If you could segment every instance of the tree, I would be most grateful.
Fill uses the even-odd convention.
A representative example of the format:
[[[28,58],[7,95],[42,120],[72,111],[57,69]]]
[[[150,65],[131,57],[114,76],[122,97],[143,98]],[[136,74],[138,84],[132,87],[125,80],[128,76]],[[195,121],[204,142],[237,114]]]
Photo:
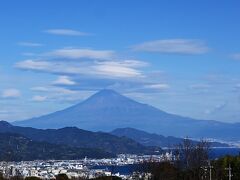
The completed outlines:
[[[68,176],[65,174],[59,174],[56,176],[56,180],[69,180]]]
[[[215,179],[228,179],[228,171],[225,169],[229,167],[230,164],[232,176],[232,180],[239,180],[240,178],[240,156],[232,157],[234,156],[226,156],[212,162],[212,166],[213,165],[215,170],[215,174],[214,175]]]
[[[98,177],[93,180],[121,180],[121,178],[114,176],[101,176],[103,177]]]
[[[4,180],[3,174],[1,172],[0,175],[0,180]]]
[[[191,141],[190,139],[186,138],[185,138],[182,143],[177,146],[176,148],[175,155],[177,158],[176,164],[179,169],[182,169],[182,173],[181,173],[184,179],[186,179],[197,180],[202,178],[202,167],[207,166],[209,161],[209,154],[210,146],[208,141],[202,140],[198,142]]]
[[[14,176],[9,179],[11,180],[23,180],[23,177],[21,176]]]
[[[175,157],[175,161],[168,161],[166,160],[162,162],[145,162],[142,167],[143,171],[145,169],[146,174],[147,173],[151,173],[152,177],[151,179],[156,180],[201,180],[202,178],[202,167],[208,165],[209,157],[208,158],[209,150],[209,143],[206,141],[202,140],[199,142],[194,142],[186,138],[182,143],[177,146],[174,154],[176,158]]]
[[[36,177],[26,177],[25,180],[42,180],[40,178]]]
[[[202,140],[196,143],[192,141],[187,138],[185,138],[182,143],[177,146],[175,152],[175,156],[176,156],[178,161],[183,168],[189,169],[193,169],[198,168],[204,166],[206,166],[209,160],[209,154],[210,146],[208,141]]]
[[[149,171],[152,175],[152,179],[155,180],[177,180],[177,174],[178,171],[174,164],[170,162],[153,162],[149,164]]]

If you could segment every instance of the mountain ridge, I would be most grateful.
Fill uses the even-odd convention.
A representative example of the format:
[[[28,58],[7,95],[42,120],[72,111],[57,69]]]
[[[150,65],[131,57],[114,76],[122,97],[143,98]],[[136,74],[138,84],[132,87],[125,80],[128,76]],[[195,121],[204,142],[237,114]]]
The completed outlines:
[[[155,147],[146,147],[138,143],[133,140],[126,137],[119,137],[112,135],[108,133],[100,132],[93,132],[84,130],[74,127],[68,127],[57,129],[45,129],[45,130],[28,127],[24,127],[14,126],[9,123],[3,122],[5,121],[0,121],[0,133],[14,133],[19,134],[38,142],[47,142],[52,144],[63,145],[80,148],[90,148],[99,149],[113,154],[130,153],[139,154],[152,153],[156,150],[160,151],[162,149]]]
[[[184,139],[185,138],[179,138],[171,136],[165,136],[153,133],[149,133],[144,131],[132,128],[119,128],[110,132],[110,133],[119,137],[126,137],[132,139],[137,142],[145,146],[158,146],[162,148],[173,148],[177,146],[182,143],[183,143]],[[209,144],[211,148],[220,147],[230,147],[228,144],[210,141]],[[199,141],[194,140],[190,140],[193,144],[197,144]]]
[[[13,133],[0,133],[0,161],[19,161],[42,160],[46,160],[53,159],[58,160],[81,159],[85,157],[94,158],[100,158],[115,157],[116,155],[99,149],[87,148],[80,148],[63,145],[52,144],[47,142],[38,142],[19,134]]]

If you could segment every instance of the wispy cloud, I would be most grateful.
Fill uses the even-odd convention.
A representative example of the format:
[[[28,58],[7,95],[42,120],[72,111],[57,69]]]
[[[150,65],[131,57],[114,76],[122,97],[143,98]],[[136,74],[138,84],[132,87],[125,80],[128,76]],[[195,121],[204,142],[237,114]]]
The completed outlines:
[[[12,112],[8,110],[0,110],[0,114],[3,115],[7,115]]]
[[[72,80],[67,76],[59,76],[57,80],[53,82],[53,85],[74,85],[77,83]]]
[[[161,83],[163,84],[148,84],[144,86],[144,87],[148,89],[161,90],[166,90],[170,88],[171,87],[167,84]]]
[[[223,110],[228,104],[228,102],[225,102],[221,103],[217,105],[213,108],[211,109],[205,110],[205,114],[212,114],[217,113]]]
[[[21,97],[21,92],[17,89],[12,88],[10,89],[6,89],[2,91],[2,98],[11,98],[9,99],[13,98],[17,98]]]
[[[22,61],[15,64],[15,67],[19,68],[19,69],[35,71],[48,73],[53,74],[64,75],[68,75],[79,74],[77,75],[84,74],[89,74],[94,73],[89,65],[90,64],[85,64],[81,62],[76,62],[56,61],[38,60],[24,60],[26,61]]]
[[[200,40],[188,39],[166,39],[164,40],[158,40],[146,42],[136,45],[132,46],[132,49],[136,51],[153,52],[161,53],[176,54],[187,54],[191,55],[198,54],[203,54],[209,51],[209,49],[204,42]]]
[[[77,30],[69,29],[50,29],[43,31],[50,34],[58,35],[73,36],[86,36],[91,35],[90,33],[82,32]]]
[[[32,101],[39,102],[43,102],[47,100],[47,98],[48,97],[44,96],[37,95],[32,97]]]
[[[30,70],[37,70],[41,71],[50,69],[52,64],[49,62],[45,61],[33,60],[29,59],[29,60],[22,61],[15,64],[16,67],[21,69]]]
[[[114,57],[114,51],[106,50],[98,50],[88,49],[70,48],[66,48],[62,49],[58,49],[51,52],[45,54],[47,55],[55,57],[67,58],[72,59],[86,58],[95,59],[110,59]]]
[[[160,83],[159,78],[163,75],[154,73],[154,75],[148,72],[145,72],[145,68],[149,68],[150,64],[147,62],[141,60],[124,58],[126,59],[119,58],[114,51],[108,50],[78,49],[80,48],[63,48],[44,53],[37,59],[29,59],[16,63],[15,67],[19,69],[58,75],[57,79],[49,84],[57,88],[49,88],[54,92],[59,94],[72,96],[78,91],[95,91],[104,88],[122,89],[122,91],[126,91],[127,89],[132,90],[152,92],[160,92],[169,88],[168,83]],[[44,95],[49,93],[49,89],[44,89],[44,87],[37,87],[39,88],[34,90],[42,93],[37,93],[37,95]],[[48,100],[51,99],[47,94]]]
[[[108,78],[126,78],[143,77],[143,75],[141,71],[137,69],[136,68],[141,65],[143,65],[143,64],[130,61],[95,61],[83,62],[79,61],[77,62],[59,61],[54,61],[34,60],[27,60],[19,62],[15,65],[19,69],[36,71],[49,73],[63,75],[81,75],[99,78],[101,77]]]
[[[193,91],[204,92],[208,92],[212,87],[213,86],[207,83],[197,83],[195,84],[191,84],[189,87],[189,89]]]
[[[39,47],[44,45],[40,43],[28,42],[20,42],[17,44],[21,46],[32,47]]]
[[[207,84],[192,84],[191,86],[190,84],[190,89],[201,90],[205,90],[210,88],[211,86]]]
[[[235,54],[231,54],[230,57],[235,60],[240,60],[240,53],[233,53]]]
[[[93,69],[97,75],[107,76],[111,78],[117,78],[117,77],[121,78],[121,77],[125,78],[138,77],[142,77],[143,75],[139,70],[125,66],[121,65],[121,63],[111,62],[105,62],[103,63],[98,63],[98,64],[93,66]]]
[[[48,86],[46,87],[40,86],[38,87],[32,87],[31,90],[35,92],[39,92],[37,93],[41,92],[46,93],[44,92],[52,93],[60,95],[60,94],[63,95],[71,95],[76,93],[76,91],[70,90],[65,88],[59,87]]]
[[[233,90],[235,92],[239,92],[240,88],[240,83],[238,83],[234,85]]]
[[[66,89],[66,88],[50,86],[45,86],[47,87],[35,87],[31,88],[31,91],[33,91],[33,93],[37,93],[39,94],[32,97],[32,101],[41,102],[46,101],[63,102],[67,102],[78,101],[84,99],[89,96],[93,94],[95,91],[94,92],[90,91],[86,91],[82,90],[81,91]],[[40,94],[42,95],[39,95]]]

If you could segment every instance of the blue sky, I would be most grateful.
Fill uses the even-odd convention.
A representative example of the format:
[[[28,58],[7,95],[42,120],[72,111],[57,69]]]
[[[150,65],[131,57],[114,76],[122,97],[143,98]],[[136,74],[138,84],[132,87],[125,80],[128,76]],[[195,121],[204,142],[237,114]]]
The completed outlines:
[[[150,104],[168,112],[200,119],[212,119],[229,122],[239,122],[240,88],[240,25],[239,21],[240,13],[239,8],[240,4],[237,0],[227,1],[208,0],[196,1],[185,0],[181,1],[133,0],[112,1],[108,0],[50,0],[35,1],[27,0],[3,0],[0,7],[0,37],[1,41],[0,46],[0,119],[12,121],[25,119],[59,110],[81,101],[101,89],[105,88],[114,89],[125,95],[141,102]]]

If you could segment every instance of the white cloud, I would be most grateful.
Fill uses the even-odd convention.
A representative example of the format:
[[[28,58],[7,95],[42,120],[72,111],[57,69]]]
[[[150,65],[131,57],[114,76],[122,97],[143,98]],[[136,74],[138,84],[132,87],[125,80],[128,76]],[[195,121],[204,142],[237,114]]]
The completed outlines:
[[[143,86],[146,88],[158,90],[165,90],[170,88],[171,87],[167,84],[150,84]]]
[[[31,90],[33,91],[46,92],[50,89],[46,87],[42,87],[38,86],[40,87],[32,87]]]
[[[67,76],[60,76],[60,78],[59,76],[57,80],[52,83],[55,85],[74,85],[77,83],[73,81]]]
[[[15,64],[15,67],[19,68],[19,69],[36,71],[54,74],[82,74],[86,73],[86,72],[85,68],[81,66],[82,65],[77,63],[63,62],[58,62],[54,61],[52,62],[45,60],[24,60],[26,61],[22,61]]]
[[[144,63],[139,62],[135,61],[97,61],[91,62],[93,61],[86,62],[76,61],[78,62],[60,61],[55,61],[49,62],[51,61],[30,60],[26,60],[16,64],[16,67],[20,69],[37,71],[55,74],[66,75],[66,74],[71,75],[81,75],[98,78],[102,77],[107,78],[127,78],[140,77],[144,77],[143,73],[137,69],[136,68],[141,65],[142,67]]]
[[[57,74],[63,77],[59,79],[53,84],[70,85],[74,85],[74,81],[70,80],[70,76],[75,75],[99,79],[100,78],[116,79],[123,78],[136,78],[144,77],[144,75],[140,69],[149,65],[146,62],[132,59],[126,59],[124,60],[120,59],[116,59],[114,51],[108,50],[95,50],[91,49],[69,48],[62,48],[64,49],[59,49],[49,52],[43,54],[42,59],[29,59],[16,63],[15,67],[25,70],[29,70],[43,72],[53,74]],[[88,60],[79,60],[82,58],[86,59]],[[73,58],[75,60],[69,60]]]
[[[17,98],[21,97],[21,92],[19,90],[15,89],[6,89],[4,90],[3,90],[2,94],[2,98]]]
[[[119,77],[119,78],[123,77],[122,78],[141,77],[142,76],[141,72],[132,68],[127,67],[123,67],[111,64],[109,64],[105,63],[107,64],[102,64],[94,66],[93,65],[93,70],[94,68],[96,74],[100,75],[107,76],[110,78],[112,77],[115,78]]]
[[[32,101],[41,102],[43,102],[47,100],[47,98],[48,97],[44,96],[37,95],[32,97]]]
[[[108,64],[116,65],[120,66],[124,66],[134,68],[145,67],[149,65],[147,62],[136,60],[120,60],[118,61],[109,61]]]
[[[97,75],[101,75],[106,76],[110,78],[123,78],[144,77],[143,73],[137,69],[136,68],[140,66],[147,65],[144,62],[128,60],[124,61],[110,61],[96,62],[95,65],[92,66],[93,70]]]
[[[56,101],[60,102],[79,101],[93,94],[95,91],[94,92],[90,91],[83,91],[85,90],[77,91],[64,88],[51,86],[46,86],[48,87],[34,87],[30,89],[35,93],[37,92],[38,93],[42,95],[33,96],[32,100],[38,101],[46,101],[44,100],[52,101],[56,102]]]
[[[22,61],[18,63],[17,62],[15,66],[17,67],[17,68],[29,70],[46,70],[50,68],[51,68],[51,63],[46,61],[30,60],[24,60],[26,61]]]
[[[51,34],[58,35],[73,36],[86,36],[91,35],[91,34],[75,30],[69,29],[49,29],[43,32],[45,32]]]
[[[43,44],[30,42],[20,42],[17,44],[21,46],[32,47],[38,47],[43,46]]]
[[[137,89],[141,89],[141,91],[147,90],[148,91],[157,91],[168,88],[167,85],[153,85],[147,89],[144,85],[149,84],[153,84],[159,82],[154,79],[157,76],[151,77],[147,75],[142,69],[150,65],[146,62],[134,59],[119,59],[116,57],[112,57],[116,54],[112,51],[106,51],[86,49],[64,49],[59,49],[45,54],[45,56],[41,56],[42,59],[30,59],[16,63],[15,66],[16,67],[23,70],[28,70],[45,73],[57,75],[60,77],[53,82],[52,83],[53,86],[49,89],[46,89],[46,87],[36,87],[31,90],[38,91],[38,95],[43,95],[47,94],[48,100],[51,99],[47,93],[55,94],[64,94],[68,93],[72,95],[77,90],[97,90],[111,86],[116,83],[120,83],[121,87],[126,86],[133,88],[133,84],[137,84]],[[62,87],[66,88],[60,90],[65,92],[59,92],[60,89],[53,89],[53,87],[57,88]],[[88,60],[75,60],[78,58],[85,58]],[[69,88],[69,91],[65,90]],[[75,58],[73,61],[72,58]]]
[[[73,59],[85,58],[94,59],[104,59],[102,60],[108,59],[112,59],[114,55],[114,51],[106,50],[96,50],[88,49],[70,48],[66,48],[62,49],[59,49],[48,53],[46,54],[52,56],[57,57]]]
[[[70,95],[75,94],[78,92],[76,91],[70,90],[65,88],[57,87],[53,87],[51,86],[47,87],[43,87],[39,86],[41,87],[34,87],[30,89],[33,91],[38,92],[51,93],[61,95]]]
[[[176,54],[203,54],[207,52],[208,52],[209,48],[207,47],[203,41],[190,39],[167,39],[163,40],[158,40],[146,42],[133,46],[132,49],[136,51],[155,52],[161,53]]]
[[[219,104],[218,104],[214,107],[211,109],[204,110],[206,111],[203,113],[208,114],[212,114],[220,112],[228,105],[228,102],[224,102]]]

